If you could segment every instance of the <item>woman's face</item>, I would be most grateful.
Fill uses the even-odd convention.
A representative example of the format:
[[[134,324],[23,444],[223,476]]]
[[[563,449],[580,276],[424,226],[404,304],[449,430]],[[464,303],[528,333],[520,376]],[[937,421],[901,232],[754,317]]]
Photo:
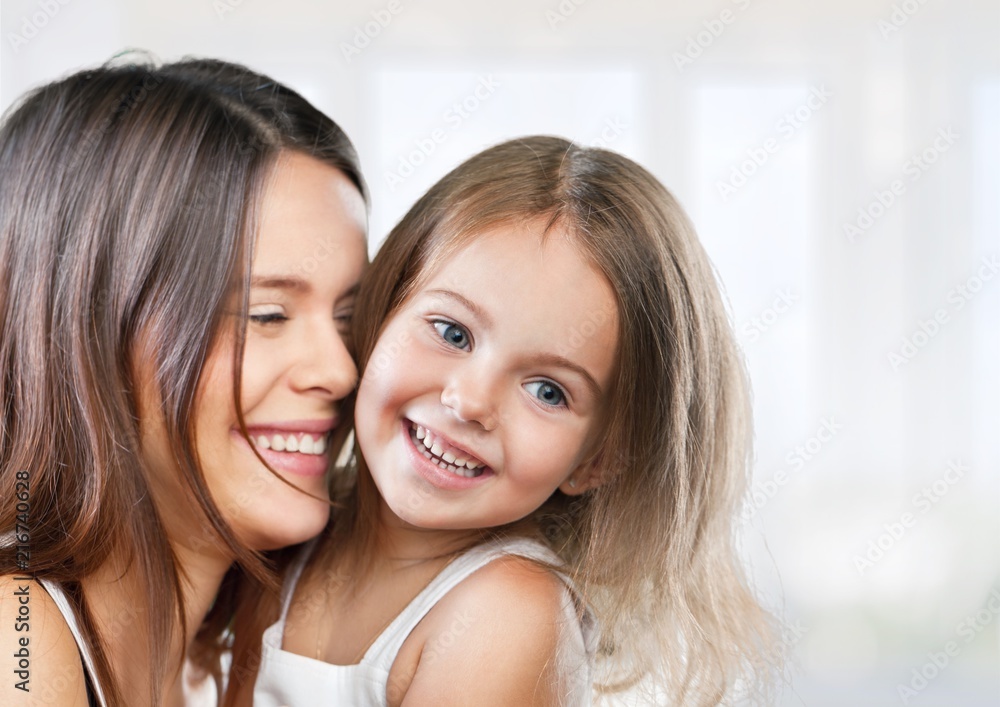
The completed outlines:
[[[240,433],[233,397],[234,378],[232,320],[226,321],[224,334],[207,359],[198,390],[196,409],[196,451],[213,499],[242,542],[257,550],[278,548],[306,540],[321,532],[329,516],[327,471],[331,457],[339,451],[327,446],[332,432],[342,422],[341,403],[358,381],[349,335],[357,284],[367,261],[365,206],[357,188],[338,170],[309,156],[289,151],[280,156],[263,199],[260,229],[254,252],[241,385],[241,399],[245,423],[258,452],[290,486],[270,472]],[[156,441],[144,433],[145,450],[154,467],[164,467],[170,450],[161,428]],[[161,505],[182,529],[192,514],[175,509],[190,507],[178,496]],[[196,536],[208,542],[209,532],[191,532]],[[238,313],[240,303],[233,301],[230,310]]]

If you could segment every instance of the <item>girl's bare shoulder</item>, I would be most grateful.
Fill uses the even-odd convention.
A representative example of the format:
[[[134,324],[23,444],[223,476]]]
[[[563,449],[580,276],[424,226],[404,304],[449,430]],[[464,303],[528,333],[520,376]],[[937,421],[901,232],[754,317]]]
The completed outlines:
[[[55,602],[39,582],[14,576],[0,576],[0,675],[4,676],[0,684],[0,703],[13,706],[22,705],[53,704],[86,707],[87,701],[84,670],[79,650],[73,635]]]
[[[474,573],[449,592],[427,615],[419,628],[420,656],[409,672],[412,676],[405,694],[407,704],[449,704],[455,694],[478,705],[541,705],[558,704],[553,688],[556,682],[551,673],[556,661],[566,598],[566,587],[556,575],[528,559],[509,555],[494,561]]]

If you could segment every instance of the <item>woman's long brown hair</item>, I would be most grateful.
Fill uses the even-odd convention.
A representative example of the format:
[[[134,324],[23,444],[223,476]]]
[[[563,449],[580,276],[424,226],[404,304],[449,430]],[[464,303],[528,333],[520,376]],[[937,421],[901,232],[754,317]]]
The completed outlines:
[[[245,312],[259,200],[279,151],[295,149],[339,168],[365,194],[354,148],[337,125],[293,91],[242,66],[211,60],[190,60],[159,66],[143,60],[79,72],[31,92],[14,106],[0,125],[0,406],[0,538],[16,530],[19,515],[14,488],[18,472],[27,472],[30,486],[30,573],[63,585],[72,600],[95,658],[98,677],[111,705],[122,705],[122,685],[130,676],[113,672],[80,583],[116,553],[137,567],[149,615],[136,629],[144,633],[150,649],[150,705],[161,704],[160,689],[173,665],[165,655],[184,604],[178,565],[153,498],[140,450],[140,412],[135,372],[139,356],[150,355],[163,416],[182,483],[205,515],[205,540],[229,552],[236,561],[200,634],[197,660],[207,666],[217,657],[220,632],[230,620],[237,587],[275,587],[271,561],[238,541],[212,497],[198,465],[193,436],[195,397],[206,356],[222,332],[222,305],[234,296]],[[0,542],[0,575],[19,572],[15,547]],[[236,360],[242,361],[243,318],[236,318]],[[239,375],[232,392],[239,401]]]

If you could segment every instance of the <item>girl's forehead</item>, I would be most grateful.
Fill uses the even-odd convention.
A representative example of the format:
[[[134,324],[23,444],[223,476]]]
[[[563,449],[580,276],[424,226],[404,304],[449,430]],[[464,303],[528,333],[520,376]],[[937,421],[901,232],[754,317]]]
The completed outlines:
[[[549,214],[535,214],[504,217],[450,232],[447,226],[431,237],[421,269],[414,281],[413,290],[419,289],[454,261],[470,250],[476,253],[488,250],[488,246],[484,248],[483,242],[505,239],[508,246],[512,243],[523,244],[528,248],[535,246],[541,254],[547,241],[553,238],[571,243],[577,252],[578,256],[592,265],[594,269],[603,274],[598,261],[573,229],[567,228],[565,219]]]
[[[420,308],[441,304],[448,311],[455,307],[469,314],[471,324],[494,336],[497,342],[512,348],[574,358],[601,370],[607,369],[617,345],[618,313],[617,302],[610,280],[584,254],[578,239],[556,227],[545,233],[534,223],[495,228],[479,235],[438,263],[413,293]]]

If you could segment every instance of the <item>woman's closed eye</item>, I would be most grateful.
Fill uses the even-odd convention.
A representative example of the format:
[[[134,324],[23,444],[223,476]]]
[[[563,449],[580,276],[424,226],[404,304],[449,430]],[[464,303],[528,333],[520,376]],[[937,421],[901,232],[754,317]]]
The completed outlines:
[[[337,324],[338,330],[343,334],[350,334],[354,315],[354,310],[353,307],[349,309],[338,311],[334,313],[334,319]]]
[[[288,319],[282,307],[274,305],[251,307],[247,317],[253,324],[266,325],[273,324],[285,321]]]
[[[467,350],[471,345],[471,336],[467,330],[462,325],[446,320],[433,320],[431,323],[434,328],[442,339],[451,346],[463,350]]]

